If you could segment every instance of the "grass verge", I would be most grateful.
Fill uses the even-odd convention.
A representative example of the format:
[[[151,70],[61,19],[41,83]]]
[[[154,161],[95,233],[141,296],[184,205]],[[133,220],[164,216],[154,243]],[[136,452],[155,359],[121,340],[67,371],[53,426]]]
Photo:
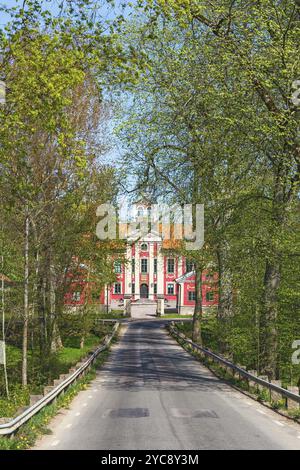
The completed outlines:
[[[191,346],[170,333],[171,335],[178,343],[182,347],[212,372],[216,376],[243,393],[285,417],[289,418],[300,424],[300,409],[287,409],[285,399],[277,401],[272,401],[268,390],[264,389],[259,389],[256,387],[250,387],[247,381],[236,377],[234,377],[218,364],[215,363],[212,359],[205,357],[193,350]]]
[[[113,339],[109,348],[101,353],[88,373],[74,384],[70,386],[66,392],[58,397],[56,401],[42,409],[41,411],[20,428],[18,432],[14,436],[8,437],[0,437],[0,450],[26,450],[33,447],[38,437],[44,434],[50,434],[51,432],[47,426],[53,417],[63,408],[68,408],[75,396],[81,391],[87,389],[89,383],[95,378],[97,369],[101,368],[107,359],[110,353],[110,349],[113,344],[117,342],[117,336]]]
[[[42,359],[37,352],[29,351],[28,356],[28,388],[23,388],[19,382],[21,374],[21,349],[10,345],[7,346],[8,371],[10,400],[3,396],[3,388],[4,390],[3,377],[0,372],[0,417],[13,418],[19,411],[19,409],[29,405],[30,394],[43,394],[44,386],[49,385],[62,374],[67,374],[69,369],[86,357],[89,352],[101,343],[105,335],[110,334],[113,328],[111,324],[104,324],[97,327],[96,334],[91,332],[85,339],[84,346],[80,348],[80,337],[65,338],[63,342],[64,346],[58,351]]]
[[[169,318],[173,319],[171,318],[178,319],[184,319],[188,318],[192,320],[193,319],[193,315],[183,314],[166,314],[161,318]]]

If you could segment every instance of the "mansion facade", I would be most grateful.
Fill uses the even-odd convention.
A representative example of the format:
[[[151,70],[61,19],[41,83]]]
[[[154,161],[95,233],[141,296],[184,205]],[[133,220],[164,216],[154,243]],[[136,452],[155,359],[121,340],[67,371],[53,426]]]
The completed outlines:
[[[126,251],[126,263],[115,262],[116,281],[110,288],[106,289],[105,302],[113,309],[120,308],[125,297],[130,298],[133,302],[142,299],[148,299],[154,301],[164,296],[166,308],[176,309],[180,313],[193,313],[195,302],[195,276],[193,264],[183,256],[175,256],[166,253],[163,241],[151,234],[134,243],[128,243]],[[218,278],[216,273],[204,271],[202,282],[202,295],[203,307],[212,307],[218,304],[217,284]]]
[[[183,256],[178,256],[172,245],[172,240],[166,239],[161,235],[150,231],[147,235],[139,239],[133,237],[127,238],[125,252],[125,261],[114,261],[115,282],[108,286],[90,300],[99,304],[108,310],[120,310],[124,308],[124,301],[129,299],[133,302],[154,302],[164,297],[166,309],[171,309],[183,314],[192,314],[195,306],[195,276],[193,263]],[[202,286],[202,299],[204,308],[218,306],[218,275],[208,270],[203,273]],[[87,291],[87,286],[82,283],[80,290],[77,283],[73,285],[71,291],[66,297],[66,305],[73,306],[80,306],[86,301]],[[142,206],[138,208],[138,216],[148,211],[148,207]]]

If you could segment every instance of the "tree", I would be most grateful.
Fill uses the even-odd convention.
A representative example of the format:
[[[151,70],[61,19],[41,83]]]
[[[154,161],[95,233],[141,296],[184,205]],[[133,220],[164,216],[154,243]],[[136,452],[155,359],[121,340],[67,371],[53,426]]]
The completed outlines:
[[[250,110],[258,112],[258,118],[253,123],[259,131],[259,137],[263,144],[264,155],[273,172],[272,209],[272,226],[269,247],[265,262],[264,291],[262,301],[261,318],[263,358],[263,371],[271,377],[275,377],[277,373],[277,345],[278,337],[276,323],[278,316],[278,293],[280,286],[282,252],[278,245],[278,234],[282,234],[287,220],[288,209],[297,195],[299,184],[299,151],[297,110],[291,99],[293,82],[297,79],[296,73],[299,62],[298,49],[299,27],[299,3],[292,0],[280,2],[267,0],[245,6],[240,2],[216,1],[212,7],[210,2],[184,1],[175,2],[171,1],[157,1],[154,11],[155,16],[162,14],[176,19],[185,28],[198,25],[208,40],[214,42],[219,50],[218,57],[226,67],[227,72],[234,76],[246,93],[251,90],[253,97]],[[146,2],[151,7],[153,2]]]
[[[16,12],[6,34],[1,36],[2,66],[1,73],[7,83],[9,92],[6,106],[0,112],[1,129],[0,134],[0,161],[1,197],[7,213],[10,207],[10,222],[5,222],[8,233],[13,226],[24,249],[19,261],[23,262],[23,275],[19,274],[23,281],[23,356],[22,379],[23,387],[27,386],[28,368],[27,364],[29,327],[34,315],[40,323],[40,334],[41,362],[54,350],[61,345],[57,317],[63,308],[65,280],[67,270],[84,234],[95,229],[93,218],[87,219],[98,204],[112,198],[115,194],[112,169],[102,164],[100,158],[104,150],[103,144],[97,136],[102,120],[107,119],[108,113],[104,106],[97,73],[103,72],[111,50],[99,60],[99,50],[108,42],[108,38],[99,39],[102,29],[100,24],[93,28],[82,7],[78,10],[77,2],[71,2],[70,8],[76,8],[73,12],[68,9],[56,17],[43,9],[41,2],[27,1],[21,9]],[[99,47],[93,51],[96,37],[99,41]],[[106,251],[102,252],[102,260],[106,260]],[[85,1],[88,8],[92,2]],[[68,229],[64,224],[72,224]]]

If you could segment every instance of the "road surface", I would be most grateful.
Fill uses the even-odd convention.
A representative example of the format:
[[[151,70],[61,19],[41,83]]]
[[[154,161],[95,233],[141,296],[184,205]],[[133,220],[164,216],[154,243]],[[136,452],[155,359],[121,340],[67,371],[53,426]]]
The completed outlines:
[[[62,410],[52,422],[50,426],[53,434],[42,437],[34,449],[71,450],[146,450],[151,449],[176,450],[229,449],[300,449],[300,426],[266,408],[219,380],[181,348],[167,333],[164,327],[164,322],[147,320],[128,323],[120,340],[113,348],[108,361],[91,384],[88,390],[81,392],[74,400],[68,410]]]

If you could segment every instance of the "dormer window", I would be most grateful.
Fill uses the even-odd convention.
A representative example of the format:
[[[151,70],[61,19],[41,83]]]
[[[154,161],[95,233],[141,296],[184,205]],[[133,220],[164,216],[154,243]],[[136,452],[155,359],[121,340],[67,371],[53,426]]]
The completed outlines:
[[[147,252],[148,250],[148,244],[146,243],[142,243],[141,246],[141,251]]]
[[[144,209],[141,205],[139,208],[138,206],[137,212],[137,216],[139,217],[143,217],[144,215]]]

